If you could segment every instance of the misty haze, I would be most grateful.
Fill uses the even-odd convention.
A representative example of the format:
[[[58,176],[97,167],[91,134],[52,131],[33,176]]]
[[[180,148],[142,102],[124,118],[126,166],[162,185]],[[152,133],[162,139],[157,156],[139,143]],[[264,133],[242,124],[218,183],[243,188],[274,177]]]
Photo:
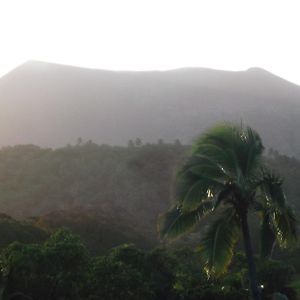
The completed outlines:
[[[176,173],[190,154],[191,144],[196,143],[198,137],[216,123],[232,122],[243,128],[244,124],[250,125],[261,134],[266,150],[265,165],[284,175],[286,194],[297,215],[300,209],[298,202],[300,171],[300,162],[294,157],[300,157],[299,131],[300,87],[263,69],[253,68],[241,72],[223,71],[201,68],[190,68],[167,71],[122,72],[88,69],[34,61],[29,61],[4,76],[0,80],[1,113],[0,128],[2,149],[0,153],[0,196],[2,248],[16,240],[25,243],[40,243],[52,235],[59,239],[66,239],[65,235],[79,234],[83,244],[94,255],[106,255],[113,246],[120,251],[143,251],[120,244],[132,243],[148,252],[162,244],[156,229],[159,218],[176,199]],[[203,219],[197,227],[201,234],[194,233],[170,244],[166,244],[168,255],[177,255],[175,249],[189,246],[191,250],[199,243],[209,220]],[[157,295],[155,299],[171,299],[172,289],[162,292],[157,281],[154,291]],[[96,289],[93,293],[107,297],[118,300],[119,294]],[[92,278],[96,277],[100,285],[107,280],[105,275],[91,273]],[[259,235],[259,225],[251,219],[250,224],[255,236]],[[241,285],[232,295],[240,291],[246,298],[247,293]],[[285,255],[277,249],[276,256],[280,261]],[[144,298],[124,298],[129,299],[147,299],[147,289],[143,288]],[[254,243],[254,249],[259,253],[260,246]],[[37,295],[44,296],[45,290],[41,289]],[[92,283],[86,282],[82,292],[87,293],[85,286]],[[66,227],[70,232],[59,232]],[[192,258],[198,265],[197,256]],[[20,288],[24,289],[21,278]]]
[[[300,82],[299,3],[286,1],[152,0],[71,1],[67,0],[9,0],[0,3],[0,300],[300,300],[300,256],[299,231],[300,203]]]
[[[85,69],[41,62],[30,61],[12,71],[0,79],[0,95],[2,103],[0,120],[1,146],[30,143],[45,147],[59,147],[76,142],[79,137],[85,140],[92,140],[98,144],[127,145],[128,140],[138,138],[151,143],[161,138],[168,142],[178,139],[188,145],[205,129],[216,122],[223,121],[245,122],[251,125],[261,133],[267,147],[273,147],[285,154],[299,155],[300,138],[298,134],[300,105],[300,87],[262,69],[255,68],[240,72],[220,71],[200,68],[184,69],[160,72],[120,72]]]

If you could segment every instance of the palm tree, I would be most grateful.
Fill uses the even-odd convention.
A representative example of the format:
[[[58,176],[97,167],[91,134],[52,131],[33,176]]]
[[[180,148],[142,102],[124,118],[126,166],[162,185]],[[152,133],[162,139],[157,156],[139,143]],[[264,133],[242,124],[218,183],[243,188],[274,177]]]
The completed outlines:
[[[255,210],[258,212],[261,219],[261,258],[271,258],[273,253],[274,247],[277,241],[281,247],[285,247],[290,243],[296,240],[296,220],[292,210],[287,204],[285,195],[282,188],[283,180],[278,175],[267,172],[263,172],[260,188],[263,191],[261,201],[257,201],[255,204]]]
[[[207,272],[216,275],[225,272],[233,256],[235,246],[242,232],[245,253],[248,263],[248,271],[251,291],[253,299],[257,300],[261,298],[256,276],[255,264],[248,222],[248,216],[251,211],[256,212],[262,217],[262,236],[267,236],[266,243],[262,248],[265,252],[270,250],[276,237],[282,247],[296,237],[295,224],[295,219],[291,209],[286,205],[286,199],[282,190],[282,180],[267,169],[263,162],[262,155],[264,148],[259,134],[249,127],[227,123],[222,123],[210,129],[197,139],[193,146],[191,155],[178,174],[178,192],[176,205],[160,219],[159,230],[162,237],[175,237],[193,228],[206,214],[215,213],[215,218],[202,238],[199,248],[200,256]]]

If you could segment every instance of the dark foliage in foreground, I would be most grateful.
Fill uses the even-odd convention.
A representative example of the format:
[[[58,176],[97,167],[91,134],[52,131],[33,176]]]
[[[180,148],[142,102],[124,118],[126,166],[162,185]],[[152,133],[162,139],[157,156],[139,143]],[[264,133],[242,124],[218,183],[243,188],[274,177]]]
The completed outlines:
[[[208,278],[203,271],[196,253],[188,248],[173,250],[158,248],[151,251],[143,251],[132,245],[125,245],[112,249],[106,256],[91,256],[80,239],[68,231],[61,228],[42,244],[24,244],[17,242],[11,244],[1,252],[1,292],[0,299],[6,300],[10,299],[77,300],[83,299],[94,300],[98,299],[113,300],[183,300],[202,300],[206,299],[217,300],[248,300],[246,265],[244,256],[238,255],[230,268],[230,272],[222,277],[217,279]],[[273,292],[289,292],[290,300],[292,300],[293,290],[287,287],[293,272],[292,268],[278,261],[271,261],[259,263],[259,281],[265,288],[264,297],[269,300]]]

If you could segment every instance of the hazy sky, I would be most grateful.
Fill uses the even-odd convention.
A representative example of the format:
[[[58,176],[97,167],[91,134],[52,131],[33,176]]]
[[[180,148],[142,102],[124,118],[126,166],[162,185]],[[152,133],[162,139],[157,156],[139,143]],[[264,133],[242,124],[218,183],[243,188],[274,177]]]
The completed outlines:
[[[204,67],[233,70],[246,69],[253,66],[259,66],[290,80],[300,84],[300,1],[253,0],[247,1],[215,0],[181,0],[119,0],[94,1],[58,0],[0,0],[0,76],[25,61],[32,59],[103,69],[128,70],[169,69],[181,67]]]

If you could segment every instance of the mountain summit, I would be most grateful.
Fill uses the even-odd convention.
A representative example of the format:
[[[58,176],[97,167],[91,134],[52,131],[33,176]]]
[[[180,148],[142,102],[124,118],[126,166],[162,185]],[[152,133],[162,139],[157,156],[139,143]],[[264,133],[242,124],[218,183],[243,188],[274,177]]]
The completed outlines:
[[[95,70],[34,61],[29,61],[0,79],[0,146],[31,143],[43,146],[57,147],[76,142],[78,137],[99,143],[116,144],[127,144],[128,140],[139,137],[145,142],[155,142],[160,138],[172,143],[177,138],[185,143],[189,143],[206,128],[217,121],[243,121],[254,127],[260,132],[267,147],[273,147],[286,154],[300,156],[300,138],[298,131],[300,124],[300,87],[262,69],[256,68],[237,72],[216,70],[201,68],[189,68],[167,71],[146,71],[140,72]]]

